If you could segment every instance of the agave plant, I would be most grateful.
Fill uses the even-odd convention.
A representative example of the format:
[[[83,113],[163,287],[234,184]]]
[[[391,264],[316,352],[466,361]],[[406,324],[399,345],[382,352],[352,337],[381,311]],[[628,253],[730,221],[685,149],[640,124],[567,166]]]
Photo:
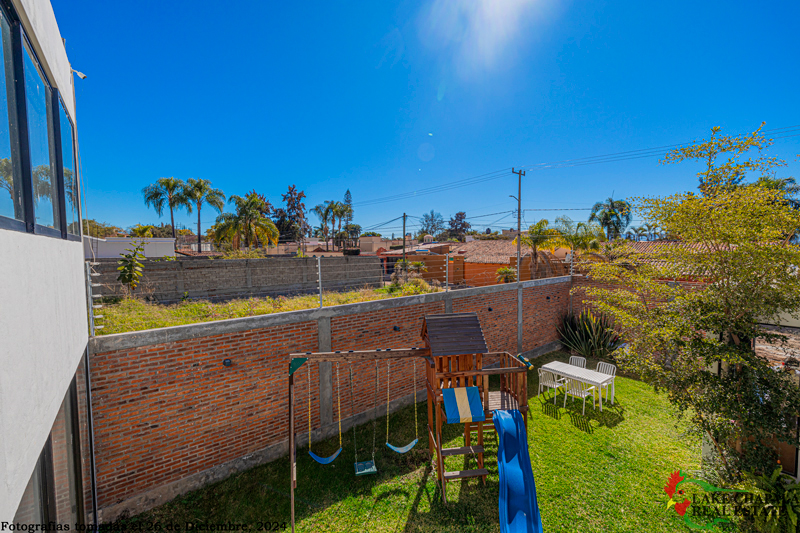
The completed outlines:
[[[608,320],[604,317],[594,315],[590,310],[584,310],[578,315],[571,313],[565,315],[558,330],[562,344],[572,351],[584,357],[601,358],[610,358],[612,353],[620,347],[622,343],[621,339],[613,330]]]

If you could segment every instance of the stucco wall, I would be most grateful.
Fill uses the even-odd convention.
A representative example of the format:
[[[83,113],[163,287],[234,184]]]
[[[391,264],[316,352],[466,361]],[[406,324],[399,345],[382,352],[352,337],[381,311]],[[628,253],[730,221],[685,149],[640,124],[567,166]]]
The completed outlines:
[[[88,342],[87,315],[81,243],[4,230],[0,230],[0,310],[0,521],[11,520],[59,409],[65,393]]]

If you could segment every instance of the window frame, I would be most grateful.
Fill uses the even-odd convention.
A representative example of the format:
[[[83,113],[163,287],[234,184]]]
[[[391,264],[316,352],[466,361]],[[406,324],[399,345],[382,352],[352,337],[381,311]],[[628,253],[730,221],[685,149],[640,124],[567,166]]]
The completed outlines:
[[[24,216],[22,220],[0,215],[0,229],[29,233],[78,242],[82,241],[82,218],[80,192],[76,200],[79,235],[69,234],[66,224],[66,194],[64,181],[60,115],[60,105],[72,127],[72,143],[76,189],[80,191],[80,180],[77,161],[77,133],[74,121],[63,102],[60,91],[54,87],[13,6],[6,0],[0,0],[0,16],[5,16],[10,31],[3,43],[10,57],[10,70],[13,76],[7,76],[6,86],[10,143],[13,177],[21,183]],[[55,178],[58,196],[50,201],[57,202],[59,229],[36,224],[33,190],[33,171],[31,162],[29,128],[25,87],[24,55],[25,46],[46,87],[48,141],[52,162],[56,167]]]

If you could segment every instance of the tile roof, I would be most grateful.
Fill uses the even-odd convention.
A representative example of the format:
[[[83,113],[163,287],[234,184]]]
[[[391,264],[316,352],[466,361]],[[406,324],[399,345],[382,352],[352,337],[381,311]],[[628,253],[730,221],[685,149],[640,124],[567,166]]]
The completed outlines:
[[[517,246],[510,240],[475,240],[467,243],[461,243],[451,250],[451,254],[464,255],[466,263],[508,264],[510,257],[516,256]],[[521,252],[523,256],[530,255],[530,250],[523,246]]]

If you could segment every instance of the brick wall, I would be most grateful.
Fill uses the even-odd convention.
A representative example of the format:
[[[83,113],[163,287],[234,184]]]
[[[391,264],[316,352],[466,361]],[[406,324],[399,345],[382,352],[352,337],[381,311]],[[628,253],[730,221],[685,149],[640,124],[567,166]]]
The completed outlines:
[[[318,274],[316,257],[302,258],[277,258],[226,260],[205,260],[143,261],[144,275],[136,293],[163,302],[175,302],[183,298],[220,300],[237,297],[283,295],[318,291]],[[346,256],[321,258],[323,290],[340,290],[379,285],[383,278],[383,266],[381,258],[371,257]],[[97,261],[92,270],[99,274],[93,281],[101,285],[94,293],[106,296],[120,296],[123,292],[123,287],[117,280],[117,260]]]
[[[111,520],[123,510],[138,512],[205,483],[222,478],[204,474],[266,449],[279,448],[282,455],[288,438],[288,354],[295,352],[423,346],[420,335],[423,317],[428,313],[477,312],[490,350],[517,353],[518,291],[516,284],[425,295],[133,333],[94,338],[91,363],[98,501],[102,521]],[[376,366],[374,362],[353,364],[352,394],[348,364],[332,365],[324,376],[322,366],[308,363],[295,373],[296,425],[299,443],[305,444],[308,430],[308,398],[310,392],[313,440],[333,434],[338,418],[369,415],[377,404],[385,414],[387,372],[391,375],[390,399],[395,402],[412,395],[414,368],[419,392],[425,389],[423,361],[380,361],[376,394]],[[556,321],[566,310],[570,285],[569,278],[537,281],[523,289],[523,351],[533,350],[556,340]],[[330,379],[329,398],[332,412],[326,424],[322,424],[320,379]],[[336,397],[340,392],[342,413],[338,413]],[[206,476],[192,485],[185,480]],[[226,358],[233,362],[228,368],[222,364]],[[275,453],[262,459],[275,459]]]

